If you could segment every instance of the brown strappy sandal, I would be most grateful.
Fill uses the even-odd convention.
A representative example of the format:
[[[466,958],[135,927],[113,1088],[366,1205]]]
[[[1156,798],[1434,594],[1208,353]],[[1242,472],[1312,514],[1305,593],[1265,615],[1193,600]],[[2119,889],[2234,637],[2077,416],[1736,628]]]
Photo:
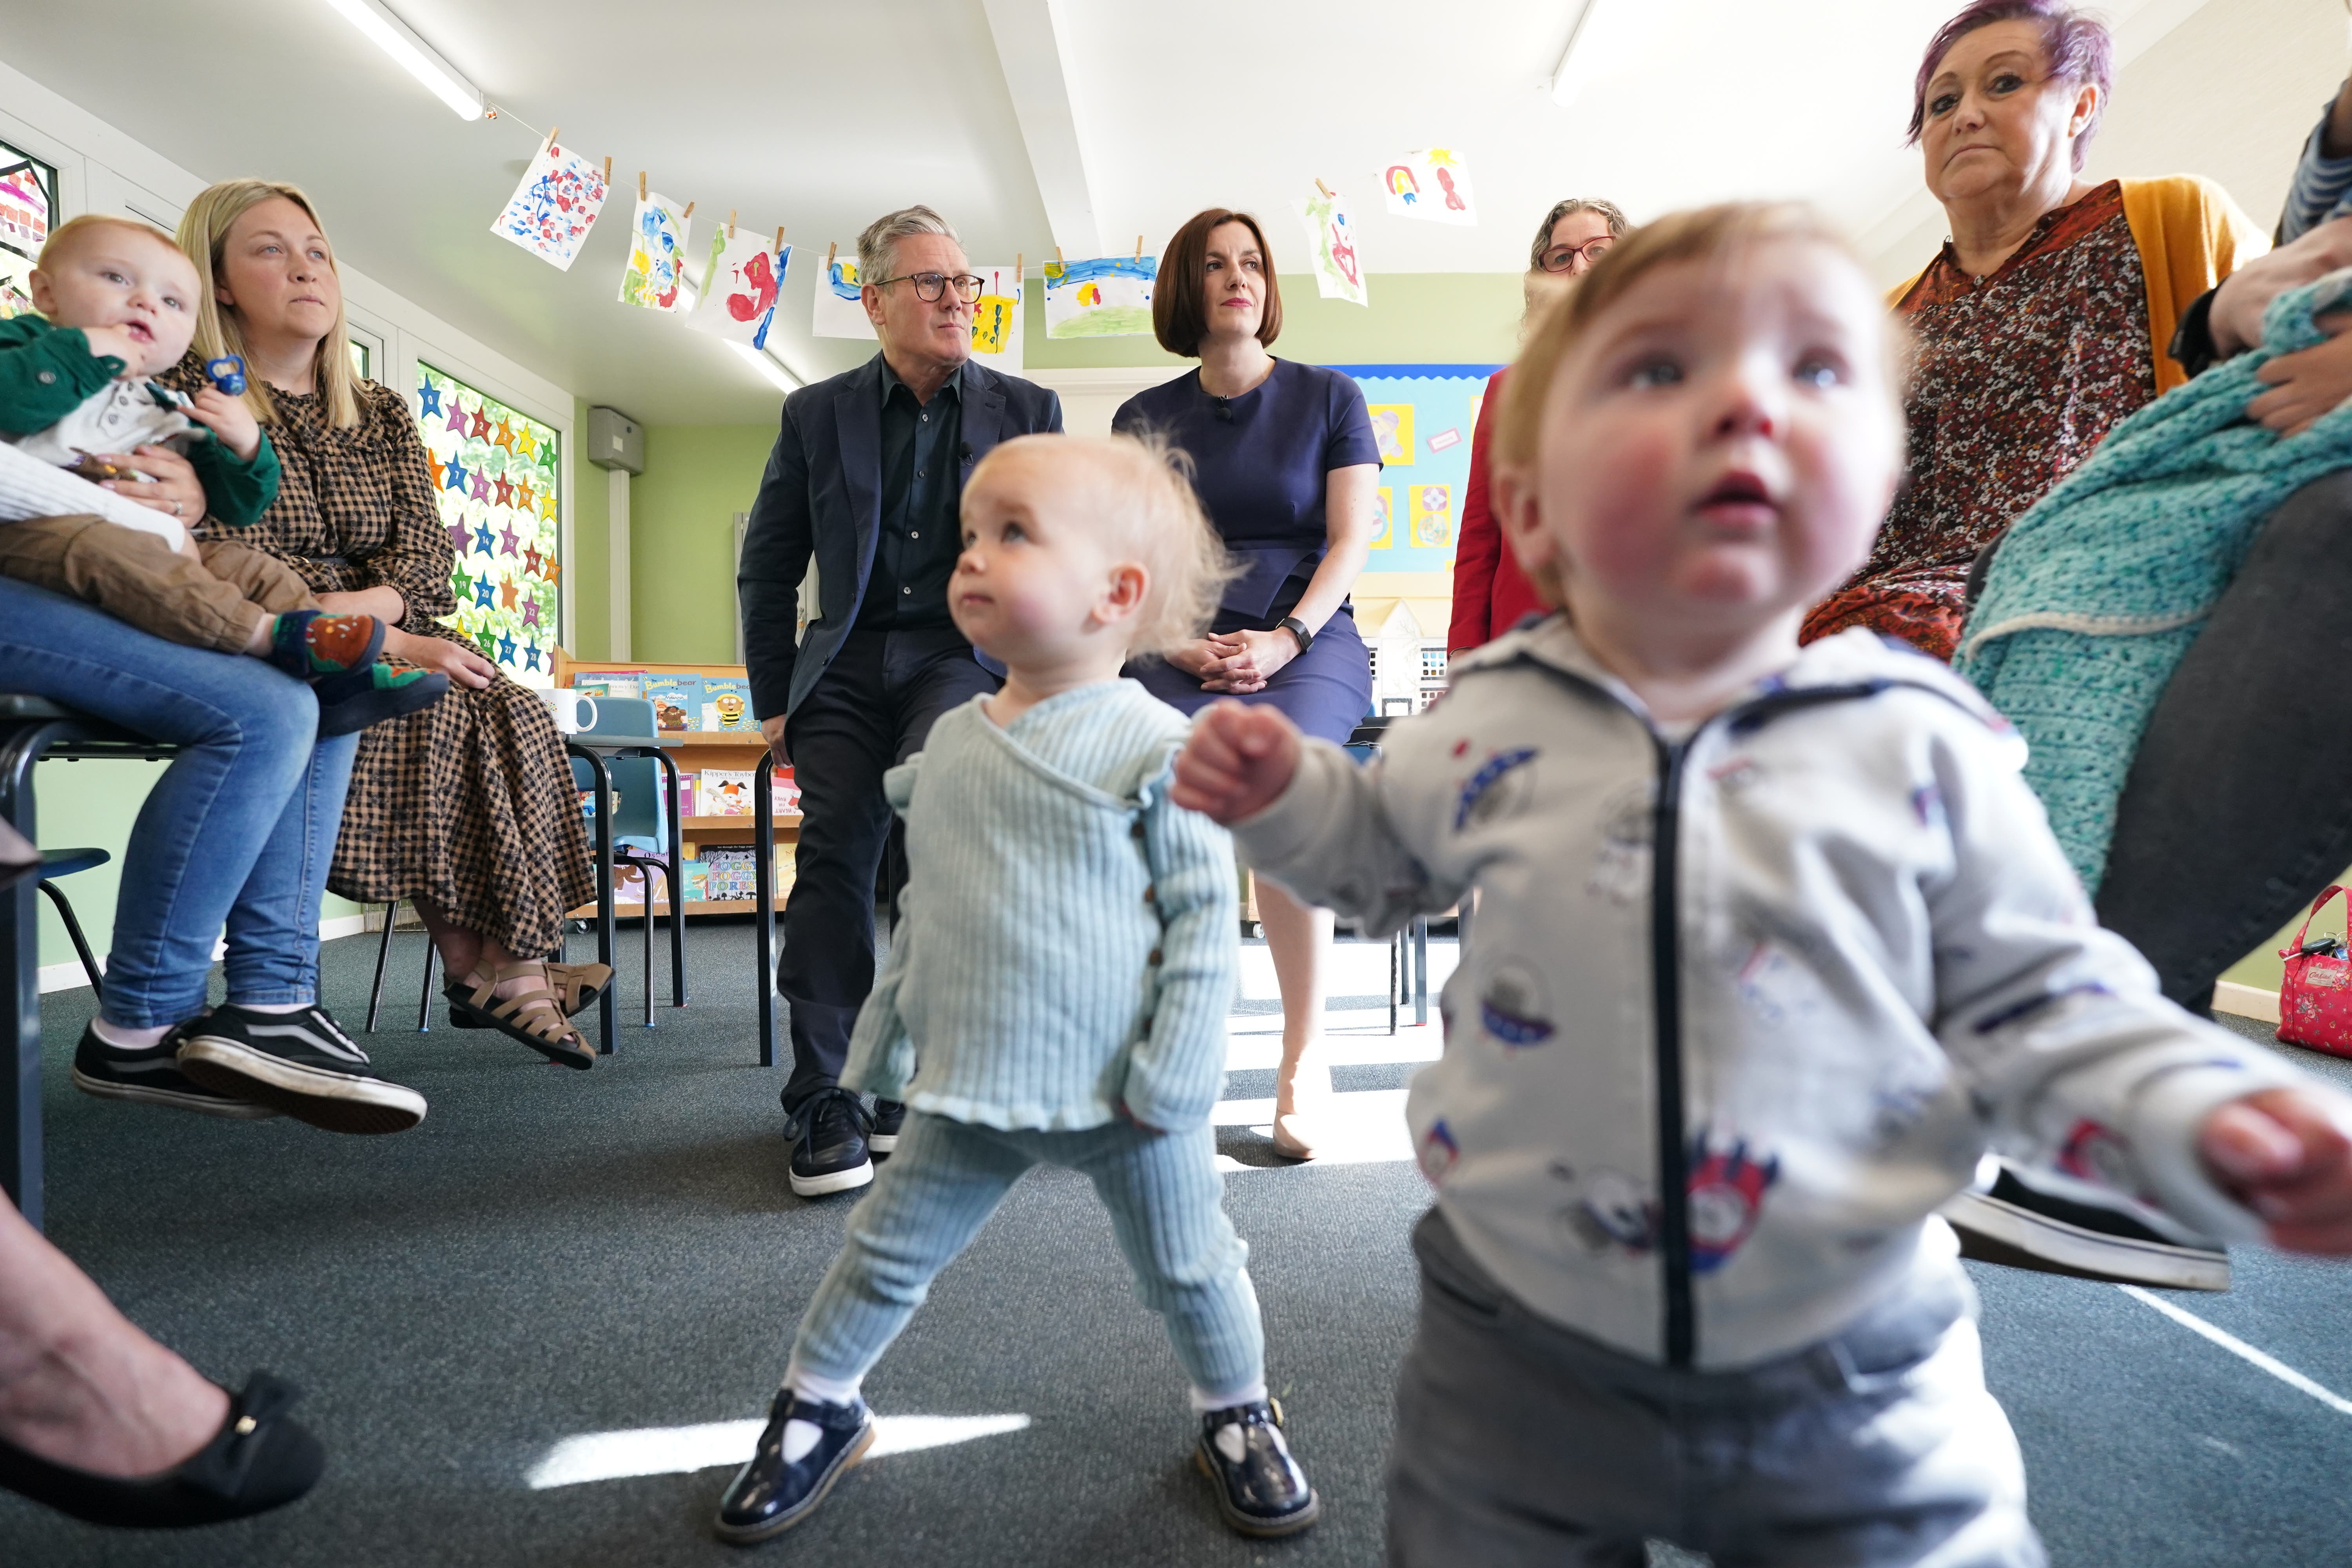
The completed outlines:
[[[557,994],[564,1014],[568,1016],[575,1016],[595,1003],[611,982],[614,972],[610,966],[600,963],[572,964],[551,962],[546,964],[549,984]]]
[[[539,976],[541,964],[523,963],[499,968],[492,980],[452,979],[445,989],[453,1025],[496,1029],[560,1065],[583,1070],[593,1068],[597,1053],[563,1016],[560,994],[544,986],[500,999],[494,987],[511,979]]]

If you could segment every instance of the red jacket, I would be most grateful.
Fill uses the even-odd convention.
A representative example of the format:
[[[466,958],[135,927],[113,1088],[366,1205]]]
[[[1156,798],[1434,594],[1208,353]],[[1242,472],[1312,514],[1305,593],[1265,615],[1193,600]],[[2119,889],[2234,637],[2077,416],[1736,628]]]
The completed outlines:
[[[1464,500],[1454,570],[1452,621],[1447,640],[1449,654],[1474,648],[1511,629],[1523,616],[1545,609],[1503,540],[1489,504],[1487,468],[1492,436],[1508,369],[1496,372],[1488,382],[1474,433],[1469,473]]]

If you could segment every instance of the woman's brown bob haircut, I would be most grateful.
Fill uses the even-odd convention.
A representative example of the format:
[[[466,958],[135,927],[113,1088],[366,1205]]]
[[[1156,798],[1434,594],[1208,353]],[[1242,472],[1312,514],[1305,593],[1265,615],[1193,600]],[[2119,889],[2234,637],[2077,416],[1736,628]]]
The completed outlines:
[[[1153,295],[1154,334],[1164,350],[1183,357],[1197,357],[1209,323],[1204,303],[1206,268],[1210,234],[1223,224],[1240,223],[1251,230],[1263,263],[1264,309],[1256,339],[1269,347],[1278,335],[1283,321],[1280,295],[1270,249],[1258,221],[1249,214],[1214,207],[1197,214],[1176,231],[1160,255]]]
[[[1685,260],[1723,261],[1757,244],[1790,240],[1823,245],[1839,253],[1867,279],[1868,269],[1849,240],[1811,207],[1797,203],[1733,203],[1678,213],[1634,229],[1613,246],[1544,317],[1514,366],[1503,394],[1494,460],[1521,468],[1536,463],[1542,437],[1545,409],[1562,364],[1592,325],[1651,271]],[[1889,317],[1885,326],[1889,389],[1901,418],[1903,329]],[[1557,575],[1548,570],[1529,575],[1542,603],[1557,608],[1564,597]]]

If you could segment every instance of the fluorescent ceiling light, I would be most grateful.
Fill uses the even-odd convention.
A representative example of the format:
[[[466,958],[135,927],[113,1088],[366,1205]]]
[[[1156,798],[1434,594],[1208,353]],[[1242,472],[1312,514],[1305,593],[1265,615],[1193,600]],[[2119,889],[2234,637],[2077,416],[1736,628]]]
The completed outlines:
[[[806,384],[771,351],[757,349],[747,343],[730,339],[729,345],[750,360],[764,377],[787,395],[799,389]]]
[[[437,96],[464,120],[480,119],[484,111],[483,94],[444,60],[380,0],[327,0],[331,6]]]
[[[1563,107],[1570,105],[1595,74],[1597,16],[1608,0],[1584,0],[1549,85],[1555,102]]]

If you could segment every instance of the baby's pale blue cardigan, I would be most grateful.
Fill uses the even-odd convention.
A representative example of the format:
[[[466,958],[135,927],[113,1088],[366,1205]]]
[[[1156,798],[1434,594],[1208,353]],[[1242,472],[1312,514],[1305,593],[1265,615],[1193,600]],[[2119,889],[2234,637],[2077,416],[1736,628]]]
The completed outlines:
[[[1082,687],[1040,702],[1001,729],[978,698],[938,719],[920,754],[886,775],[886,793],[906,820],[910,876],[888,955],[853,1032],[844,1082],[940,1116],[1005,1129],[1082,1129],[1113,1121],[1122,1103],[1138,1121],[1170,1131],[1202,1126],[1221,1094],[1237,960],[1236,878],[1230,836],[1202,816],[1173,805],[1166,795],[1189,721],[1129,679]]]
[[[2060,843],[2090,891],[2102,882],[2122,789],[2144,730],[2172,674],[2272,511],[2302,485],[2352,464],[2352,403],[2338,406],[2301,435],[2284,438],[2244,417],[2246,403],[2265,389],[2254,374],[2266,360],[2323,341],[2314,317],[2352,298],[2352,269],[2279,295],[2266,311],[2263,346],[2216,366],[2117,424],[2094,455],[2023,514],[2000,543],[1954,663],[2022,733],[2031,750],[2023,775],[2042,799]]]

